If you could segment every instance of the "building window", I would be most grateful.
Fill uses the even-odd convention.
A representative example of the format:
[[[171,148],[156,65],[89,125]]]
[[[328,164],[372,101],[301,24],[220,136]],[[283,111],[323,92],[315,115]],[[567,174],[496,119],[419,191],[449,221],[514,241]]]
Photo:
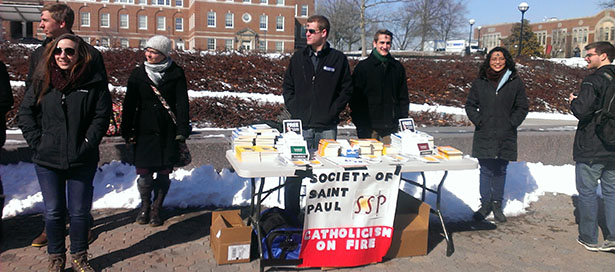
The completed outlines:
[[[284,31],[284,17],[282,16],[277,16],[276,19],[276,31]]]
[[[230,51],[234,49],[233,46],[233,39],[226,39],[225,42],[225,49]]]
[[[261,30],[267,30],[267,26],[268,16],[263,14],[263,15],[260,16],[260,20],[259,27]]]
[[[145,48],[146,44],[146,40],[142,39],[140,40],[139,41],[139,48],[143,48],[141,49]]]
[[[120,0],[115,2],[123,3],[127,3],[132,4],[134,3],[134,0]]]
[[[303,17],[307,17],[308,15],[308,5],[302,5],[301,7],[300,16]]]
[[[90,13],[88,12],[82,12],[80,13],[81,21],[81,26],[85,27],[89,27],[90,25]]]
[[[100,19],[100,26],[108,28],[109,26],[109,18],[110,14],[108,13],[102,13]]]
[[[109,39],[107,38],[101,38],[101,46],[105,47],[109,47]]]
[[[243,3],[251,3],[251,0],[243,0]]]
[[[284,5],[284,0],[276,0],[276,4],[279,5]]]
[[[260,0],[260,3],[263,4],[267,4],[267,0]]]
[[[226,13],[225,18],[225,27],[228,28],[233,28],[234,26],[234,14],[232,13]]]
[[[85,42],[89,44],[91,42],[91,38],[89,37],[85,37],[81,36],[81,37]]]
[[[138,2],[137,0],[138,4],[145,5],[143,4],[147,4],[147,0],[138,0]]]
[[[283,52],[284,48],[284,42],[278,42],[280,41],[276,42],[275,43],[276,52]]]
[[[152,4],[155,5],[171,6],[171,0],[152,0]]]
[[[166,17],[162,16],[158,16],[157,19],[157,30],[161,30],[162,31],[166,30]]]
[[[128,39],[120,39],[120,46],[123,48],[127,48],[129,47],[129,43]]]
[[[184,27],[183,26],[183,18],[176,18],[175,21],[175,30],[178,31],[183,31]]]
[[[211,38],[207,38],[207,49],[210,50],[215,50],[215,39]]]
[[[120,28],[124,28],[125,29],[129,27],[129,15],[127,14],[120,14]]]
[[[211,11],[207,13],[207,26],[210,27],[216,27],[216,13],[212,11]]]
[[[176,0],[175,2],[175,6],[179,7],[183,7],[183,0]]]
[[[147,30],[147,16],[145,15],[139,15],[138,18],[138,28],[141,30]]]
[[[259,49],[260,50],[266,52],[267,50],[266,45],[266,41],[262,40],[259,40],[259,45],[258,43]]]

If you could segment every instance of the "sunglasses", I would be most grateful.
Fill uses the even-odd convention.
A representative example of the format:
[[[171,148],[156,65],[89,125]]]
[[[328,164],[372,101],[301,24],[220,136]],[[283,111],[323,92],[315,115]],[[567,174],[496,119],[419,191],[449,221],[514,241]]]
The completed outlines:
[[[62,48],[58,47],[53,50],[53,54],[57,56],[57,55],[61,55],[61,54],[63,51],[65,55],[70,57],[74,56],[76,52],[74,48]]]
[[[306,29],[306,32],[309,32],[311,34],[319,33],[322,31],[318,31],[314,29]]]

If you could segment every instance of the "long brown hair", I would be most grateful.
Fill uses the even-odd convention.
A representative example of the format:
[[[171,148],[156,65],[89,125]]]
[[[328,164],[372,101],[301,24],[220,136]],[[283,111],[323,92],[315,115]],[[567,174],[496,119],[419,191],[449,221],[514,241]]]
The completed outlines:
[[[34,78],[34,85],[38,92],[37,104],[40,104],[43,96],[48,92],[51,80],[51,72],[55,65],[56,67],[54,52],[59,42],[64,39],[68,39],[78,44],[77,45],[76,52],[77,62],[72,66],[68,72],[68,81],[67,88],[73,87],[83,76],[87,75],[87,71],[92,58],[85,42],[75,34],[67,33],[60,36],[46,46],[42,59],[37,66]]]

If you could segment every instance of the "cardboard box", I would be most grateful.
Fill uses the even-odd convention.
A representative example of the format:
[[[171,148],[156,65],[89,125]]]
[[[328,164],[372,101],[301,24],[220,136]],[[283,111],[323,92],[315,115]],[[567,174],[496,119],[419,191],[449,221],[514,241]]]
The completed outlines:
[[[397,208],[394,223],[394,229],[392,241],[390,248],[385,256],[390,259],[400,257],[427,255],[430,206],[411,196],[400,190],[398,195]]]
[[[210,229],[210,245],[218,264],[226,264],[250,262],[251,227],[245,225],[240,216],[240,210],[230,210],[228,211],[218,211],[212,212],[212,223]]]

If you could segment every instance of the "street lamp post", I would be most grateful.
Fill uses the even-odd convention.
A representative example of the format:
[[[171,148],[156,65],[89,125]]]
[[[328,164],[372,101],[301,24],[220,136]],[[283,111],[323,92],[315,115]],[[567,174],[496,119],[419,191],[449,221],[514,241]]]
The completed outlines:
[[[470,28],[468,43],[468,46],[466,48],[466,54],[468,57],[471,53],[471,43],[472,31],[472,27],[475,22],[474,18],[469,20]]]
[[[522,15],[521,20],[521,26],[519,38],[519,45],[518,56],[521,54],[522,50],[522,41],[523,33],[524,17],[524,13],[529,9],[529,5],[525,2],[521,2],[518,7],[519,11],[521,11]]]

